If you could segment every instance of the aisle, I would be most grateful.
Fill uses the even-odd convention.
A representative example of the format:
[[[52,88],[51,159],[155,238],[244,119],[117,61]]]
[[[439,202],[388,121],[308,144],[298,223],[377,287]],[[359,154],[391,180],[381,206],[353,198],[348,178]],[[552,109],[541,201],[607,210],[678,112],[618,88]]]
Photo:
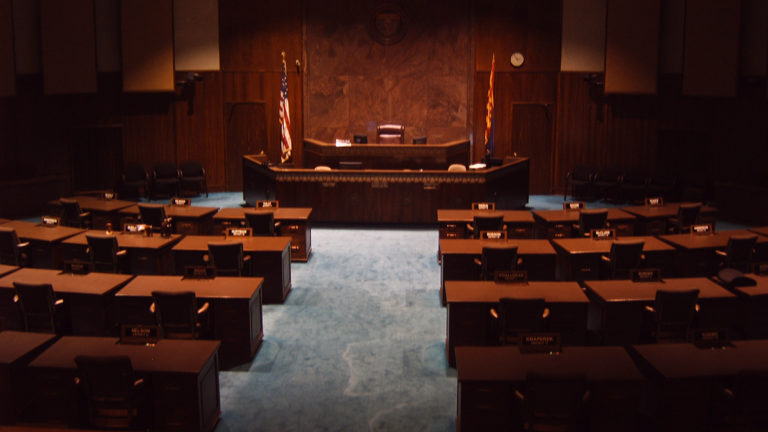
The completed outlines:
[[[446,312],[440,305],[438,296],[439,270],[435,257],[438,238],[437,230],[373,229],[312,229],[313,254],[308,264],[292,263],[292,291],[285,304],[264,306],[265,341],[255,360],[235,371],[222,372],[220,378],[222,419],[216,431],[303,431],[307,430],[354,431],[453,431],[456,408],[456,378],[444,361]]]

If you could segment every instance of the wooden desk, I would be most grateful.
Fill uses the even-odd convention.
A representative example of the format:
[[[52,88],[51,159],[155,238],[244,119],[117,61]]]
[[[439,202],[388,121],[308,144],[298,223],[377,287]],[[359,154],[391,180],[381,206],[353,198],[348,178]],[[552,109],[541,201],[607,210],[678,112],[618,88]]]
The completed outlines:
[[[489,347],[469,347],[457,346],[456,357],[458,379],[457,430],[468,431],[507,430],[520,430],[519,403],[514,395],[514,389],[523,389],[527,373],[536,373],[560,375],[569,374],[584,374],[589,387],[590,397],[588,417],[591,431],[624,431],[635,430],[637,407],[640,400],[643,377],[623,347],[564,347],[559,355],[537,354],[521,354],[517,346]]]
[[[74,381],[76,366],[74,359],[77,355],[124,355],[130,357],[134,371],[145,380],[144,387],[150,395],[153,415],[150,421],[150,429],[155,430],[208,432],[213,430],[221,414],[220,407],[217,352],[219,341],[183,340],[161,340],[154,346],[117,344],[118,338],[64,336],[29,364],[30,381],[34,397],[33,420],[78,427],[77,409],[78,393]]]
[[[702,328],[731,328],[738,310],[738,303],[735,295],[707,278],[667,278],[660,282],[634,282],[626,280],[585,281],[584,284],[596,310],[590,315],[589,329],[599,332],[603,344],[614,345],[642,343],[650,339],[650,313],[644,309],[646,305],[653,305],[657,290],[680,291],[699,288],[699,300],[700,310],[697,314],[698,325]]]
[[[437,209],[470,208],[472,202],[495,202],[497,209],[521,209],[528,202],[529,162],[528,158],[517,158],[501,166],[486,169],[461,172],[442,170],[347,170],[317,171],[310,169],[290,169],[263,165],[254,156],[246,155],[243,159],[243,194],[245,202],[253,207],[258,200],[279,200],[281,205],[288,207],[312,207],[314,221],[342,223],[402,223],[435,224]]]
[[[245,254],[250,255],[253,275],[264,278],[263,292],[262,296],[264,303],[283,303],[291,289],[290,252],[290,237],[232,237],[226,238],[222,236],[187,236],[172,248],[173,252],[176,274],[183,275],[185,267],[206,265],[205,257],[208,255],[208,242],[242,242]]]
[[[666,203],[663,206],[635,206],[623,207],[621,210],[637,216],[635,231],[637,235],[663,235],[668,233],[667,229],[669,225],[669,218],[676,217],[681,203],[676,202]],[[718,210],[713,207],[702,205],[700,212],[700,217],[701,223],[710,224],[715,227]]]
[[[573,237],[578,233],[572,229],[573,224],[578,223],[580,210],[537,210],[532,212],[535,220],[535,237],[550,239],[554,238]],[[635,235],[635,216],[621,210],[613,208],[607,208],[607,219],[609,227],[615,229],[618,236],[630,236]]]
[[[458,209],[437,209],[437,216],[440,239],[467,238],[466,224],[473,224],[474,216],[479,215],[496,216],[501,215],[506,226],[507,224],[507,234],[509,238],[534,238],[534,220],[530,210],[496,210],[492,211],[484,210]]]
[[[675,432],[709,430],[713,401],[710,397],[720,395],[723,388],[732,386],[733,378],[742,370],[768,371],[768,340],[746,340],[732,342],[734,347],[724,349],[700,349],[691,344],[677,343],[671,344],[635,345],[630,348],[637,353],[640,367],[649,371],[656,385],[652,387],[656,392],[648,400],[656,403],[651,412],[657,412],[655,430]]]
[[[9,219],[1,218],[0,219],[0,224],[2,224],[10,221]]]
[[[205,302],[210,303],[209,318],[213,338],[222,342],[219,352],[221,367],[226,369],[252,360],[261,344],[263,337],[261,288],[263,283],[263,278],[241,277],[218,277],[211,279],[187,279],[177,276],[138,276],[116,293],[116,303],[120,312],[120,323],[125,324],[156,324],[155,317],[149,310],[152,301],[152,291],[158,290],[175,292],[184,291],[194,291],[200,306]]]
[[[19,238],[24,241],[29,241],[29,255],[30,267],[45,268],[62,268],[62,259],[59,246],[60,242],[65,239],[85,231],[84,229],[61,226],[48,227],[33,223],[19,220],[15,220],[2,224],[3,227],[9,227],[15,229]]]
[[[459,140],[446,143],[434,144],[378,144],[374,143],[358,144],[337,147],[334,143],[327,143],[312,139],[304,138],[303,143],[304,166],[311,168],[323,164],[337,169],[341,161],[354,161],[362,163],[364,168],[373,169],[446,169],[453,163],[467,165],[470,160],[470,145],[469,140]]]
[[[738,319],[734,324],[739,326],[739,330],[731,338],[763,339],[768,338],[768,276],[764,276],[753,274],[747,274],[747,276],[755,281],[757,285],[751,286],[742,286],[726,288],[738,295],[741,301]],[[719,278],[715,278],[715,281],[721,282]]]
[[[291,236],[291,261],[307,262],[311,253],[311,227],[310,216],[312,209],[308,208],[279,207],[275,209],[265,209],[268,210],[273,210],[275,220],[282,222],[278,229],[279,235],[287,236]],[[217,235],[222,233],[229,226],[245,226],[245,211],[256,209],[233,208],[222,208],[214,216],[214,232],[209,234]]]
[[[133,275],[126,275],[102,273],[90,273],[85,275],[65,274],[58,270],[24,268],[0,278],[0,315],[6,318],[7,329],[22,329],[22,322],[17,306],[13,301],[14,291],[13,282],[19,282],[37,284],[50,283],[57,297],[64,300],[62,315],[66,316],[66,321],[71,327],[72,334],[83,335],[107,335],[115,329],[116,323],[113,307],[113,294],[133,278]]]
[[[445,285],[448,321],[447,330],[447,354],[449,366],[455,366],[454,346],[486,346],[498,345],[495,329],[496,322],[489,314],[490,307],[496,307],[501,297],[526,299],[533,298],[544,298],[550,310],[547,331],[560,333],[563,345],[584,345],[586,341],[587,317],[589,301],[577,282],[539,282],[499,284],[489,281],[447,281]]]
[[[183,236],[179,234],[174,234],[166,238],[156,233],[149,237],[143,234],[130,234],[118,231],[114,233],[117,239],[119,248],[126,249],[129,262],[130,274],[173,274],[171,247],[179,241]],[[72,260],[89,261],[89,255],[87,249],[87,234],[94,233],[103,235],[106,231],[98,230],[91,230],[66,239],[62,243],[62,255],[65,260]]]
[[[10,265],[0,264],[0,276],[4,276],[17,270],[21,268],[19,267]]]
[[[112,200],[106,200],[91,196],[74,196],[68,198],[77,200],[80,207],[83,211],[87,211],[91,213],[92,221],[92,228],[97,229],[106,229],[106,224],[111,223],[114,230],[119,230],[121,226],[120,216],[118,212],[122,209],[136,205],[136,201]],[[55,209],[56,213],[60,214],[62,210],[58,200],[49,202],[50,206]]]
[[[594,240],[590,238],[560,238],[552,240],[553,245],[558,254],[558,272],[557,279],[562,280],[579,280],[608,278],[608,275],[604,274],[606,270],[602,264],[601,256],[609,254],[613,240]],[[662,269],[662,276],[673,276],[674,267],[673,263],[675,251],[674,247],[653,237],[645,236],[643,237],[620,237],[621,241],[627,241],[640,240],[644,241],[643,252],[646,258],[644,267]]]
[[[749,228],[749,231],[759,234],[763,236],[768,236],[768,226],[765,226],[761,227],[757,227]]]
[[[451,280],[455,281],[462,280],[480,280],[480,269],[473,260],[481,257],[483,246],[506,245],[518,245],[518,255],[523,261],[519,269],[527,271],[529,280],[555,280],[556,252],[548,240],[521,239],[499,240],[464,239],[441,239],[438,244],[441,255],[441,284],[440,288],[442,303],[446,305],[445,288],[445,282]]]
[[[27,376],[26,365],[41,352],[53,343],[56,335],[25,332],[9,331],[1,331],[0,337],[0,425],[7,425],[14,424],[21,416],[23,410],[29,402],[29,384],[26,380]]]
[[[708,235],[694,235],[689,233],[658,236],[662,240],[676,247],[675,264],[678,276],[710,276],[716,274],[723,259],[715,253],[716,249],[725,250],[729,237],[733,235],[747,236],[756,234],[746,230],[727,230]],[[753,257],[754,262],[768,261],[768,237],[758,236]]]
[[[165,205],[166,216],[173,218],[174,231],[179,234],[192,235],[207,235],[213,232],[213,216],[219,209],[215,207],[187,206],[177,206]],[[134,205],[120,210],[121,220],[121,224],[133,220],[137,220],[139,215],[138,205]]]

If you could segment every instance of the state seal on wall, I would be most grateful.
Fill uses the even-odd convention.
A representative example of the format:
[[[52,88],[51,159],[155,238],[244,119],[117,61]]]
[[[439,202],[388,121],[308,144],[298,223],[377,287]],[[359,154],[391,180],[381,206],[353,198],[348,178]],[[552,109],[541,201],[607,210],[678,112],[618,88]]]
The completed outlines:
[[[369,32],[372,39],[383,45],[392,45],[397,43],[402,40],[407,32],[407,23],[406,16],[402,8],[394,3],[388,2],[379,5],[372,14],[369,24]]]

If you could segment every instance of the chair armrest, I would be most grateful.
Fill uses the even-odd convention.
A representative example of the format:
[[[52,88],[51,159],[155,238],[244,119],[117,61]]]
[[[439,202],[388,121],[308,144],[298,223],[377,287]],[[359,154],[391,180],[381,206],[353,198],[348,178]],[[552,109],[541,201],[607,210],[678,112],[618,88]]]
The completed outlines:
[[[209,302],[205,302],[197,311],[197,315],[201,315],[205,313],[209,310]]]
[[[654,308],[652,306],[648,305],[647,305],[644,307],[645,311],[649,312],[654,313],[656,312]]]
[[[550,313],[550,309],[547,307],[546,306],[542,314],[542,318],[547,319],[549,317]]]
[[[91,213],[89,212],[82,212],[78,215],[82,218],[90,217],[91,215]]]
[[[156,311],[156,306],[154,302],[153,301],[149,307],[149,311],[154,314]]]
[[[30,242],[23,242],[18,244],[17,243],[17,247],[21,249],[21,248],[25,248],[29,246],[30,244]]]
[[[138,378],[140,379],[135,380],[133,384],[134,387],[139,387],[143,386],[144,382],[143,378]]]
[[[602,255],[601,254],[601,259],[603,262],[610,263],[611,261],[611,260],[608,256]]]
[[[497,312],[494,308],[490,308],[489,313],[493,319],[499,319],[499,316]]]
[[[515,397],[521,401],[525,400],[525,398],[524,394],[517,389],[514,389],[514,393]]]
[[[127,254],[127,250],[125,249],[121,249],[123,250],[118,250],[116,254],[118,256],[125,256]]]
[[[281,222],[279,221],[275,221],[274,223],[274,227],[276,227],[276,228],[280,226],[281,224]]]
[[[64,300],[62,299],[57,299],[54,303],[55,306],[58,306],[64,304]]]
[[[250,262],[251,260],[251,255],[244,255],[243,260],[245,262]]]
[[[474,232],[474,226],[471,224],[466,224],[466,229],[470,232]]]
[[[482,262],[481,260],[477,258],[473,258],[473,262],[478,266],[482,266]]]
[[[715,253],[720,256],[725,257],[727,257],[727,255],[726,251],[720,250],[715,250]]]

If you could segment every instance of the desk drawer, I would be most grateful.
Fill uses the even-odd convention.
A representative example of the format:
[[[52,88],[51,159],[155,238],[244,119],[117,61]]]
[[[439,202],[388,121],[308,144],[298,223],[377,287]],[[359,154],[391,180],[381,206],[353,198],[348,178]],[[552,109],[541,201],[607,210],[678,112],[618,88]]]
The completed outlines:
[[[289,235],[293,236],[293,234],[299,234],[303,235],[306,229],[303,224],[293,223],[282,223],[279,228],[281,235]]]
[[[534,231],[533,224],[514,224],[508,223],[507,228],[508,238],[516,238],[520,239],[527,238],[534,238]]]

